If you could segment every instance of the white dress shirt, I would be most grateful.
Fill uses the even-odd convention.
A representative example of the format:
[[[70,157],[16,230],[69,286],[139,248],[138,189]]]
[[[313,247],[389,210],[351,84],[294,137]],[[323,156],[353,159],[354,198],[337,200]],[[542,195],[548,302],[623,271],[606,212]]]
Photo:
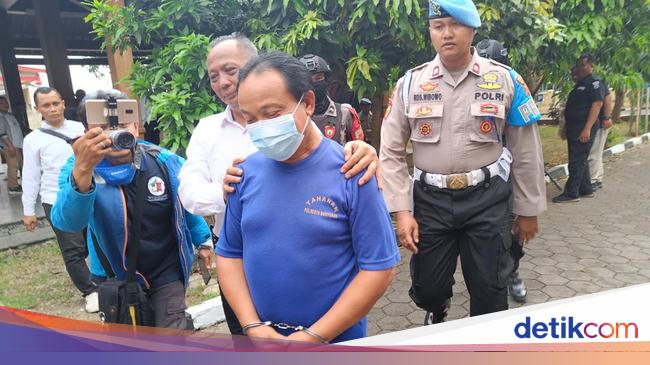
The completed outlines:
[[[62,139],[42,132],[37,129],[25,137],[23,144],[23,157],[22,184],[23,190],[22,199],[24,216],[35,216],[35,207],[39,192],[43,203],[53,205],[58,191],[58,180],[61,169],[73,153],[72,147]],[[84,134],[84,126],[78,122],[65,120],[61,127],[55,128],[44,122],[41,128],[50,129],[71,138],[75,138]]]
[[[218,235],[223,224],[226,204],[223,199],[222,182],[228,167],[232,166],[232,162],[235,158],[248,156],[257,150],[250,139],[246,128],[234,120],[229,106],[224,112],[201,119],[193,132],[186,152],[187,160],[179,174],[180,183],[179,194],[181,201],[186,209],[191,213],[202,216],[214,216],[215,220],[214,233]]]

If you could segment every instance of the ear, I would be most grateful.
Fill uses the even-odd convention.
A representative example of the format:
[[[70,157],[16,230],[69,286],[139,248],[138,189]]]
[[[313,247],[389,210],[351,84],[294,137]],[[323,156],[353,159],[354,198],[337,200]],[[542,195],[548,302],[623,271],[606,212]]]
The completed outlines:
[[[302,102],[303,103],[305,104],[305,109],[308,116],[310,117],[314,114],[315,106],[315,94],[313,91],[309,90],[304,94]]]

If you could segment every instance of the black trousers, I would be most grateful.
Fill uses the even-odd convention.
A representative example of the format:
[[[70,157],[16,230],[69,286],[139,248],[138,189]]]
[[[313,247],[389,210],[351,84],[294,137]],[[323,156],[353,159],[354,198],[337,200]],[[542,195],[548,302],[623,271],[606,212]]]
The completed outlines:
[[[569,161],[568,165],[569,173],[569,177],[564,188],[564,195],[573,198],[577,198],[581,195],[587,195],[593,193],[593,190],[591,186],[591,181],[588,162],[588,158],[593,142],[595,133],[592,133],[590,140],[585,144],[576,139],[572,138],[567,139],[568,143],[568,155]]]
[[[511,256],[513,260],[513,266],[512,275],[514,276],[518,275],[521,257],[522,259],[524,255],[523,246],[519,242],[519,235],[512,234],[512,244],[510,250]],[[515,217],[512,213],[509,221],[511,227],[514,222]]]
[[[452,297],[452,289],[458,256],[460,256],[463,275],[470,295],[470,315],[474,316],[507,309],[507,279],[513,268],[513,261],[509,250],[512,243],[510,219],[511,209],[511,184],[498,177],[493,177],[489,183],[460,190],[440,189],[418,181],[414,184],[414,216],[419,225],[420,239],[418,245],[419,253],[412,256],[411,263],[412,286],[409,293],[415,304],[422,309],[441,315],[448,299]]]
[[[97,290],[97,286],[91,280],[89,270],[85,260],[88,255],[88,250],[86,240],[83,232],[70,233],[58,230],[52,225],[51,218],[51,211],[52,205],[44,203],[42,205],[44,209],[46,217],[53,229],[65,264],[66,269],[73,283],[84,296],[85,296]]]

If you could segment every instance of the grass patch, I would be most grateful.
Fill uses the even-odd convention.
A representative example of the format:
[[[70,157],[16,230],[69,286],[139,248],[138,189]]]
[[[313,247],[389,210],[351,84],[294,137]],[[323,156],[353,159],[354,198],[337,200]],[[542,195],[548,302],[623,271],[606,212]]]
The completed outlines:
[[[558,134],[558,126],[548,125],[544,126],[540,125],[539,130],[543,149],[544,159],[548,166],[551,167],[568,162],[568,154],[566,141],[561,140]],[[606,147],[607,148],[623,142],[629,138],[628,133],[629,125],[626,123],[615,123],[610,130]]]
[[[203,292],[207,286],[201,285],[194,287],[189,288],[186,292],[186,303],[188,307],[199,304],[210,299],[217,297],[217,295],[212,292],[205,294]],[[210,284],[214,284],[211,281]],[[211,280],[215,280],[214,278]]]
[[[546,126],[539,125],[539,131],[542,143],[544,160],[548,167],[552,167],[561,164],[566,163],[568,159],[567,154],[567,146],[566,141],[561,140],[558,134],[558,127],[550,125]]]
[[[31,245],[15,249],[0,251],[0,305],[14,308],[37,311],[49,314],[77,315],[79,306],[83,303],[81,295],[74,286],[67,273],[58,245],[55,240],[40,244]],[[187,306],[191,306],[215,297],[214,292],[203,294],[205,286],[201,284],[197,287],[189,288],[186,295]],[[217,284],[215,280],[209,284]]]
[[[4,306],[22,309],[34,309],[44,304],[51,305],[63,305],[79,300],[80,295],[68,277],[59,248],[55,241],[49,241],[43,244],[32,245],[16,249],[10,249],[0,252],[0,301]]]

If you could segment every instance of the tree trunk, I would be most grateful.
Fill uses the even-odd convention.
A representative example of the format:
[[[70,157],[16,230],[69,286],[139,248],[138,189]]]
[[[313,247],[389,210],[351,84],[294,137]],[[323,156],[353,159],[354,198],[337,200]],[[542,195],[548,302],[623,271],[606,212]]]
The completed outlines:
[[[372,99],[373,124],[371,139],[372,144],[377,150],[379,153],[380,144],[381,128],[383,120],[390,97],[391,94],[388,92],[377,92]]]
[[[625,89],[616,89],[615,92],[615,102],[613,108],[612,114],[612,118],[614,122],[620,122],[622,108],[624,104],[625,96],[626,94]]]
[[[634,94],[629,92],[628,93],[630,96],[630,115],[628,121],[628,136],[634,136],[635,125],[636,105],[636,100],[634,100]]]
[[[639,89],[637,93],[637,109],[635,127],[635,135],[633,136],[639,136],[640,132],[640,128],[641,110],[641,99],[642,95],[641,93],[641,89]]]

